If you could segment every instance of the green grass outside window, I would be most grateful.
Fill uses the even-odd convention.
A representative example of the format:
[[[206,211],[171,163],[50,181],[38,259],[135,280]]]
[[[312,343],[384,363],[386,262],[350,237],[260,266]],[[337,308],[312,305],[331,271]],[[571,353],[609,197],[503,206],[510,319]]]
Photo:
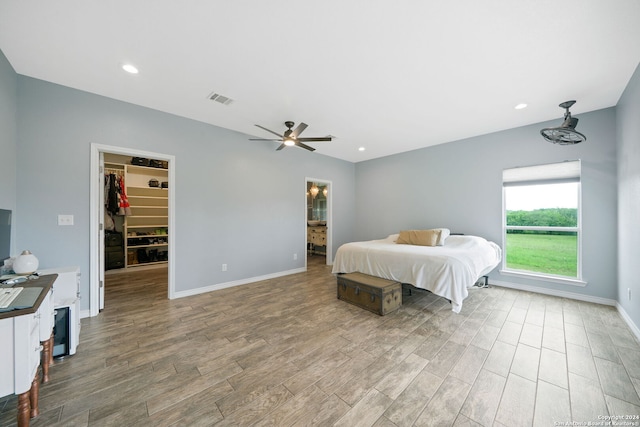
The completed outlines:
[[[506,268],[576,278],[577,274],[577,236],[573,234],[568,235],[513,233],[506,233]]]

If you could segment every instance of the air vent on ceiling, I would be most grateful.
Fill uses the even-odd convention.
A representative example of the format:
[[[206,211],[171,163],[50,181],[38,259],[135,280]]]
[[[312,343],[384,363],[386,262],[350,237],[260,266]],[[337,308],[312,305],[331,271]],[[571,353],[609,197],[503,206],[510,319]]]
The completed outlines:
[[[232,99],[214,92],[209,95],[208,98],[213,101],[220,103],[224,105],[229,105],[234,102],[233,101]]]

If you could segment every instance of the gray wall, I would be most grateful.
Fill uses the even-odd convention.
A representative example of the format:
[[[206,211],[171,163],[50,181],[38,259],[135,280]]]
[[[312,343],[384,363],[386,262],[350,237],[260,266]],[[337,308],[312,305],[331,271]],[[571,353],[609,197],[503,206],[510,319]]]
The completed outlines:
[[[640,211],[640,66],[638,66],[616,108],[617,118],[618,154],[618,212],[619,230],[618,234],[619,272],[618,299],[620,305],[636,326],[640,327]],[[628,289],[631,289],[632,299],[628,299]]]
[[[176,230],[169,230],[175,249],[176,292],[303,268],[305,260],[305,176],[333,181],[333,248],[351,239],[354,225],[354,164],[298,149],[275,151],[276,143],[248,141],[248,136],[213,126],[26,77],[18,76],[18,106],[17,199],[19,222],[17,229],[18,249],[28,248],[39,257],[41,268],[78,265],[82,272],[82,293],[89,296],[89,204],[90,144],[95,143],[175,155]],[[57,225],[57,214],[75,215],[75,226],[63,227]],[[82,310],[88,309],[89,298],[83,298]],[[228,271],[221,272],[221,263],[228,263]]]
[[[9,209],[15,209],[16,181],[15,176],[16,170],[15,163],[17,139],[17,119],[16,115],[17,95],[17,75],[0,50],[0,175],[0,208]]]
[[[583,251],[583,275],[588,284],[585,288],[498,274],[498,268],[490,275],[493,280],[612,299],[616,299],[617,253],[615,110],[610,108],[576,116],[581,120],[577,128],[589,138],[585,143],[574,146],[558,146],[545,142],[538,132],[542,127],[559,125],[562,120],[562,110],[558,109],[558,119],[550,122],[512,129],[360,163],[356,164],[356,193],[357,239],[380,238],[407,228],[447,227],[456,232],[482,236],[502,245],[502,170],[506,168],[576,159],[582,159]]]
[[[0,50],[0,208],[5,209],[15,210],[16,204],[16,169],[17,123],[16,111],[17,101],[17,76],[11,66],[2,52]],[[15,246],[15,226],[12,231],[11,245],[13,254]],[[14,212],[14,224],[16,218]]]

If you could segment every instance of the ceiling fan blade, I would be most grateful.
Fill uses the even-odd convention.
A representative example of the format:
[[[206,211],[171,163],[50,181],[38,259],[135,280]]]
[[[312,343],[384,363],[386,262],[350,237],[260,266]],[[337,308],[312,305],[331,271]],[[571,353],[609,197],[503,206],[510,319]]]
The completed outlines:
[[[329,137],[309,137],[307,138],[297,138],[298,141],[309,142],[331,142],[333,138]]]
[[[260,125],[256,124],[254,125],[256,126],[275,135],[281,138],[283,138],[283,135],[281,135],[275,132]]]
[[[257,138],[251,138],[248,140],[253,141],[281,141],[281,139],[275,139]]]
[[[293,129],[292,135],[295,139],[296,138],[309,126],[306,124],[301,122],[294,130]]]
[[[276,151],[283,150],[281,149],[285,148],[286,144],[282,143],[276,150]]]
[[[296,145],[307,150],[311,151],[315,151],[315,148],[309,146],[304,144],[298,140],[297,140],[295,144]]]

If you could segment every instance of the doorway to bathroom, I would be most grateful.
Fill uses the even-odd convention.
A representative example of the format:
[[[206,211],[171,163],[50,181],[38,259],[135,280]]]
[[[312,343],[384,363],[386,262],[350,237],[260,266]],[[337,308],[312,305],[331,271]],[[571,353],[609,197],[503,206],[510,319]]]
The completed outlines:
[[[330,264],[332,257],[331,243],[332,219],[332,188],[331,181],[314,178],[306,178],[305,183],[306,240],[306,247],[307,251],[306,264],[315,263]]]

